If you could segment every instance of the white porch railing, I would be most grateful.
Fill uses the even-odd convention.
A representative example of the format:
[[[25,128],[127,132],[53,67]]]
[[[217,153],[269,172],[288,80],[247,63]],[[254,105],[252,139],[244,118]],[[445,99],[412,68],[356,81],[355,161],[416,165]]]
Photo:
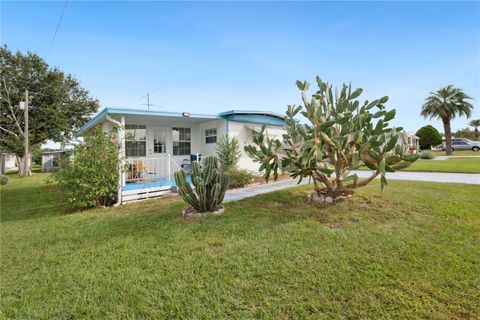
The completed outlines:
[[[125,182],[147,183],[155,181],[169,181],[173,180],[174,172],[182,169],[190,174],[192,161],[188,161],[179,165],[169,153],[168,155],[160,157],[130,157],[126,159],[126,171],[124,172],[125,178]],[[196,161],[199,161],[203,165],[205,158],[209,155],[194,154]]]
[[[132,182],[147,183],[152,181],[165,180],[169,181],[172,180],[173,174],[176,171],[180,169],[180,167],[170,155],[162,157],[157,157],[153,158],[147,157],[132,157],[126,159],[127,167],[125,174],[125,180],[128,182]]]

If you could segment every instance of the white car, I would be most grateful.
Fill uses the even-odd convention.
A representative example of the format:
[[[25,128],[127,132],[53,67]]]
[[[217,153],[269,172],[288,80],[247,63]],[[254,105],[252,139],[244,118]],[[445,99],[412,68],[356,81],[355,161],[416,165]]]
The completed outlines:
[[[453,138],[452,141],[452,150],[466,150],[479,151],[480,149],[480,141],[473,141],[463,138]],[[444,151],[446,149],[446,145],[444,141],[442,146]]]

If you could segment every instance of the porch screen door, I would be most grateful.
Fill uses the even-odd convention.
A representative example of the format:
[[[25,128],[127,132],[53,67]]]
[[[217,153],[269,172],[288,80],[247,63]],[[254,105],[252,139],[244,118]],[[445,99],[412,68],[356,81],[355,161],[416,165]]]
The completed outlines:
[[[156,155],[160,154],[164,154],[168,151],[166,151],[167,134],[167,130],[163,128],[155,128],[153,134],[153,154]]]

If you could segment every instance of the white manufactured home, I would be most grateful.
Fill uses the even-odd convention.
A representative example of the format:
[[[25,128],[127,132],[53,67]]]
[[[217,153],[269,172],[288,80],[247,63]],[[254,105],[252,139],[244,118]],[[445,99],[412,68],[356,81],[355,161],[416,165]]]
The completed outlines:
[[[119,195],[120,201],[125,202],[158,196],[170,192],[175,185],[173,177],[174,172],[181,169],[189,171],[192,161],[201,161],[211,155],[215,155],[217,142],[221,136],[226,135],[237,138],[240,143],[241,156],[238,167],[258,172],[258,164],[253,162],[246,154],[243,149],[244,145],[252,144],[254,135],[265,125],[269,136],[274,137],[281,137],[284,132],[284,116],[270,112],[233,110],[220,113],[216,115],[195,114],[187,112],[168,112],[115,108],[105,108],[78,131],[79,136],[99,125],[107,132],[112,132],[119,140],[121,144],[121,155],[127,169],[121,175]]]

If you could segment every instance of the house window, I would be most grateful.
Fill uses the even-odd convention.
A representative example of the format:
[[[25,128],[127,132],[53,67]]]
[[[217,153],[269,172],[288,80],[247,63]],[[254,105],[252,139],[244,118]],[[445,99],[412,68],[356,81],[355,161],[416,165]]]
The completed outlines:
[[[183,128],[175,127],[172,129],[173,151],[173,155],[190,155],[191,153],[191,133],[190,128]]]
[[[217,141],[217,129],[215,128],[211,128],[213,129],[205,129],[205,143],[207,144],[212,143],[216,143]]]
[[[128,123],[125,127],[125,151],[126,157],[142,157],[146,156],[146,126],[142,125],[130,125]]]

